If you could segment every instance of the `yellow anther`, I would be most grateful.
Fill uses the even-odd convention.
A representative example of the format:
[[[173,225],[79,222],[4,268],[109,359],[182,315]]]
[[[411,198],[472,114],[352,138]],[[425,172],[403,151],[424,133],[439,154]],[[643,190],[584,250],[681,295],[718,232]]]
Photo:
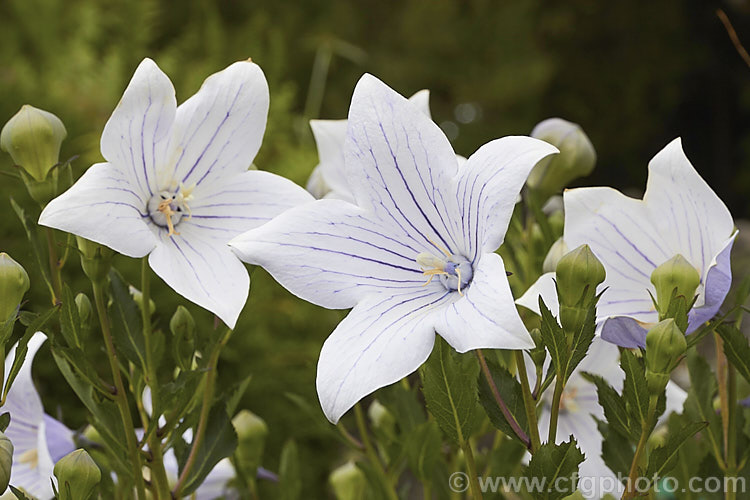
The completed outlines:
[[[576,400],[578,390],[576,387],[572,387],[565,390],[561,396],[559,407],[560,410],[571,411],[578,411],[578,406]]]
[[[20,463],[27,463],[31,469],[37,468],[38,464],[38,452],[36,448],[34,448],[26,451],[20,455],[18,459]]]
[[[172,210],[171,205],[172,199],[168,198],[160,202],[158,206],[158,211],[163,213],[165,216],[169,231],[167,236],[177,235],[181,234],[174,230],[174,228],[172,220],[172,216],[175,212]]]

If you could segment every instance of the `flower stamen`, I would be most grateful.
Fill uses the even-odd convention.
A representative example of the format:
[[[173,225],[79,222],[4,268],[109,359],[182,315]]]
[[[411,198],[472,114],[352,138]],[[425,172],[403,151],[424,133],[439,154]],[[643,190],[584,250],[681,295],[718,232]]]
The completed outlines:
[[[166,218],[166,222],[168,226],[168,236],[179,235],[180,233],[175,231],[172,219],[172,217],[176,212],[172,209],[171,204],[174,198],[169,198],[160,202],[157,208],[159,212],[163,213]]]

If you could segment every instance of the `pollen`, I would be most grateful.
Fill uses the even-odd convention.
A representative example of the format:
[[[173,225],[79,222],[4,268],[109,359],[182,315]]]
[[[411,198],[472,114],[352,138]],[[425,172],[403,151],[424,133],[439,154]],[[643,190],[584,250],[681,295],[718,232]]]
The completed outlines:
[[[419,266],[423,274],[427,279],[423,286],[429,285],[437,275],[440,279],[441,283],[450,291],[456,291],[463,297],[463,289],[470,283],[473,273],[470,263],[462,257],[453,255],[449,252],[441,247],[434,245],[445,255],[439,257],[427,252],[423,252],[417,255],[416,262]]]
[[[36,448],[33,448],[26,451],[20,455],[18,459],[20,463],[27,463],[31,469],[36,469],[38,465],[38,452]]]

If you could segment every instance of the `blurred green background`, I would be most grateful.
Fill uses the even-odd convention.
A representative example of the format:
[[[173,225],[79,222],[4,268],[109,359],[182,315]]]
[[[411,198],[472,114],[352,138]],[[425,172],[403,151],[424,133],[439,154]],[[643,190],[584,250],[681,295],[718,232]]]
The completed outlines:
[[[73,163],[76,176],[99,158],[98,137],[138,62],[151,56],[174,81],[179,102],[191,95],[208,75],[249,56],[264,69],[271,89],[271,109],[264,144],[255,163],[260,168],[282,174],[303,185],[318,159],[307,121],[311,118],[344,118],[355,81],[365,72],[371,72],[405,95],[429,87],[433,116],[451,138],[458,153],[467,155],[492,138],[510,134],[526,134],[542,119],[556,115],[581,124],[600,154],[596,171],[578,184],[644,189],[648,160],[674,137],[682,135],[689,158],[738,218],[750,216],[750,136],[747,124],[750,111],[750,69],[742,61],[714,12],[723,7],[743,40],[750,45],[750,6],[747,1],[651,0],[612,2],[585,0],[280,1],[138,0],[1,0],[0,13],[0,121],[6,122],[25,102],[55,113],[66,123],[68,134],[61,157],[80,156]],[[328,472],[342,461],[337,444],[323,430],[327,424],[317,405],[314,384],[317,355],[323,341],[345,313],[323,310],[297,299],[276,285],[263,270],[253,270],[251,296],[220,366],[220,379],[226,386],[250,373],[255,374],[242,404],[267,420],[270,430],[265,466],[276,469],[282,444],[291,437],[299,442],[306,484],[323,485]],[[48,299],[20,226],[9,206],[8,195],[38,213],[21,184],[4,175],[0,190],[0,246],[28,269],[32,278],[31,307],[43,306]],[[70,427],[82,426],[85,419],[70,391],[60,385],[49,352],[42,352],[35,367],[48,412],[59,414]],[[160,325],[164,330],[177,304],[189,305],[157,279],[155,290]],[[76,291],[89,291],[73,258],[65,271]],[[115,264],[137,286],[138,262],[119,256]],[[310,415],[302,411],[283,394],[300,394],[314,410]],[[203,328],[210,328],[212,315],[190,306]],[[12,169],[9,156],[0,156],[0,170]]]

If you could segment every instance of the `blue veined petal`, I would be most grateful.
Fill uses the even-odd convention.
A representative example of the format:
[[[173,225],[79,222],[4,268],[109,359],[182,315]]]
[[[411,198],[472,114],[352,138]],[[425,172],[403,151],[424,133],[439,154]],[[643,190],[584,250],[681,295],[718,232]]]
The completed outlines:
[[[269,104],[268,86],[262,70],[252,62],[245,61],[235,63],[207,78],[197,93],[181,104],[177,110],[168,150],[171,155],[169,163],[173,168],[168,177],[189,186],[226,175],[240,173],[248,169],[259,149],[265,128]]]
[[[399,293],[403,289],[420,290],[442,288],[437,279],[428,287],[423,287],[426,280],[415,259],[421,250],[413,241],[400,238],[388,227],[357,206],[338,200],[320,200],[289,210],[265,225],[243,234],[231,241],[230,245],[244,262],[262,266],[286,288],[296,295],[315,304],[330,308],[350,308],[369,294],[383,292]]]
[[[238,317],[247,299],[249,286],[249,276],[244,266],[227,245],[208,236],[200,229],[187,225],[180,224],[178,228],[181,234],[172,236],[162,235],[159,243],[149,256],[149,263],[154,272],[179,294],[214,313],[232,329],[235,325]]]
[[[137,191],[147,199],[158,190],[158,172],[164,161],[164,142],[173,124],[176,111],[175,91],[169,79],[152,60],[147,58],[143,60],[136,70],[118,105],[104,128],[101,139],[101,151],[106,160],[120,168]]]
[[[251,170],[236,175],[226,176],[215,182],[209,182],[197,187],[192,194],[193,200],[188,202],[190,209],[190,215],[183,215],[178,228],[179,231],[188,226],[223,244],[240,234],[263,224],[294,206],[313,201],[312,196],[302,188],[286,178],[267,172],[256,170]]]
[[[492,253],[483,255],[478,261],[472,281],[462,296],[455,294],[450,304],[441,311],[436,327],[437,332],[459,353],[480,348],[505,349],[521,349],[532,348],[534,344],[516,310],[502,259],[499,255]]]
[[[706,273],[702,305],[696,302],[695,306],[689,313],[689,321],[688,334],[694,331],[705,322],[714,317],[723,303],[732,283],[731,264],[730,257],[733,244],[738,232],[735,232],[715,257],[713,257]]]
[[[465,248],[465,256],[473,261],[480,253],[493,252],[501,245],[521,189],[529,173],[539,160],[558,151],[555,147],[542,141],[528,137],[511,137],[498,139],[486,144],[469,157],[465,164],[460,168],[456,191],[460,212],[460,232]]]
[[[372,211],[402,239],[409,239],[425,251],[440,252],[440,248],[446,248],[451,255],[460,253],[462,243],[455,238],[459,233],[459,215],[457,203],[451,186],[458,169],[455,155],[447,139],[437,126],[415,106],[372,75],[363,75],[355,89],[350,110],[345,155],[349,185],[359,206]]]
[[[146,212],[148,199],[143,197],[137,187],[133,185],[120,168],[108,163],[92,165],[70,189],[50,202],[40,214],[39,224],[72,233],[102,244],[130,257],[143,257],[155,247],[157,240],[145,221],[149,218]]]
[[[359,400],[377,389],[395,382],[416,370],[428,357],[434,345],[436,312],[450,300],[452,294],[446,291],[427,290],[411,291],[412,292],[372,294],[355,306],[324,343],[319,359],[316,384],[322,408],[329,420],[334,423]]]
[[[46,414],[43,417],[44,423],[46,444],[52,463],[55,463],[63,457],[77,448],[73,440],[73,432],[67,426]]]

